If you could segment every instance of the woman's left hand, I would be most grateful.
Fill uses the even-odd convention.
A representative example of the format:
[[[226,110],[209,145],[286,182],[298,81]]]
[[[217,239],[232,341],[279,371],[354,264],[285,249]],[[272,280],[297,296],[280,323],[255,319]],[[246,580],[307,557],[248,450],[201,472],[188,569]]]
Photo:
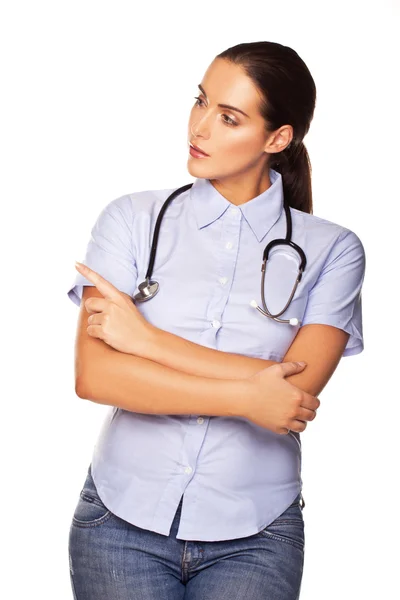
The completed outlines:
[[[131,297],[127,294],[120,291],[113,285],[99,274],[81,263],[76,262],[75,268],[96,287],[104,297],[91,297],[85,300],[85,308],[89,312],[87,332],[90,336],[100,339],[118,351],[139,356],[144,355],[144,347],[150,340],[154,328],[145,319],[137,309]]]

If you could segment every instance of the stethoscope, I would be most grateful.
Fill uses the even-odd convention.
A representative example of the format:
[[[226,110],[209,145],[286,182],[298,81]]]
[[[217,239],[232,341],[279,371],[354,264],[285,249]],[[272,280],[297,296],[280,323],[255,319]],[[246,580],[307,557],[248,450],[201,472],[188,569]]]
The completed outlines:
[[[306,257],[303,249],[291,240],[292,230],[292,223],[289,205],[284,201],[284,207],[286,215],[287,230],[285,239],[275,239],[268,243],[263,253],[261,293],[262,297],[262,302],[264,310],[260,308],[255,300],[250,301],[250,305],[256,308],[262,314],[280,323],[286,323],[295,326],[302,322],[297,318],[283,319],[278,318],[287,309],[291,302],[306,266]],[[264,286],[266,266],[270,250],[277,245],[288,245],[295,249],[300,256],[301,262],[298,270],[298,274],[289,299],[283,310],[275,314],[271,314],[266,305],[264,293]],[[175,197],[192,187],[193,183],[190,183],[175,190],[167,199],[164,203],[161,209],[156,222],[151,249],[149,265],[146,273],[145,280],[138,285],[139,292],[133,296],[133,302],[144,302],[154,297],[159,292],[159,283],[151,278],[154,265],[160,227],[163,216],[168,206]]]

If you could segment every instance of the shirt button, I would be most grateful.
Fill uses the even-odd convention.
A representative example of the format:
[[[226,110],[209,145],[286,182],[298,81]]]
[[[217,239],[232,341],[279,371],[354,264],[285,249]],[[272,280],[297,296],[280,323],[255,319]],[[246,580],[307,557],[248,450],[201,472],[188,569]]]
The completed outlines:
[[[221,325],[221,323],[217,320],[213,320],[212,322],[212,326],[215,328],[219,328]]]
[[[235,216],[239,214],[240,210],[239,208],[232,208],[231,211],[231,213]]]
[[[221,284],[225,284],[227,281],[228,280],[227,277],[223,277],[219,278],[219,280]]]
[[[199,424],[203,424],[204,420],[204,418],[202,417],[198,417],[197,422]]]
[[[232,242],[227,242],[226,247],[227,249],[231,249],[233,245]]]
[[[189,466],[188,465],[185,469],[185,473],[190,474],[192,472],[192,468]]]

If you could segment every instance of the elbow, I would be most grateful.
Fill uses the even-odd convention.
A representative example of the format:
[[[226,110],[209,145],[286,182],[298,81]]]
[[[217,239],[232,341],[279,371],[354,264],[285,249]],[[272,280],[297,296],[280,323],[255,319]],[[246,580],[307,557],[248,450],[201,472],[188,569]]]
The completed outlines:
[[[95,361],[97,366],[99,366],[99,362],[96,357],[83,355],[82,351],[80,354],[76,352],[75,363],[75,392],[78,397],[83,399],[92,400],[91,394],[93,391],[92,379],[93,381],[93,372],[91,366]]]
[[[93,393],[93,389],[87,381],[87,380],[83,381],[81,377],[75,381],[75,392],[78,397],[82,399],[91,400],[89,401],[97,402],[96,398],[95,398]]]
[[[83,379],[81,376],[79,376],[75,378],[75,392],[78,397],[83,399],[87,398],[86,394],[85,393],[85,387]]]
[[[77,360],[75,364],[75,392],[78,397],[84,399],[89,399],[88,392],[90,385],[88,381],[88,365],[86,364],[84,369],[81,361]]]
[[[78,397],[98,403],[103,403],[104,391],[104,387],[107,383],[108,374],[109,356],[111,350],[101,348],[101,352],[92,353],[89,355],[81,352],[79,356],[77,355],[75,363],[75,392]]]
[[[85,368],[85,370],[80,369],[76,371],[75,380],[75,392],[78,397],[84,399],[89,400],[95,402],[99,402],[97,395],[101,386],[102,379],[99,376],[99,371],[94,372],[89,368]]]
[[[86,373],[86,369],[83,368],[83,361],[76,350],[75,359],[75,391],[76,395],[80,398],[85,398],[84,393],[85,381],[86,377],[84,377],[84,373]]]

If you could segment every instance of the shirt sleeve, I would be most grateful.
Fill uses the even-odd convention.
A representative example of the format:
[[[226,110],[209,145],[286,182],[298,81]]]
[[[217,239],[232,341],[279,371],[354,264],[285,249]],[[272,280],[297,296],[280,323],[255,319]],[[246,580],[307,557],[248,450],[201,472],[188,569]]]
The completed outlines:
[[[91,231],[91,237],[87,245],[85,256],[81,262],[98,273],[120,290],[132,296],[135,290],[138,275],[136,262],[133,253],[132,234],[133,212],[131,196],[125,195],[110,202],[99,214]],[[67,295],[76,305],[80,306],[84,286],[93,286],[94,284],[88,280],[81,274],[76,271],[76,275],[68,290]]]
[[[316,282],[309,292],[307,305],[301,326],[314,323],[331,325],[346,331],[350,336],[342,356],[348,356],[357,354],[363,351],[364,347],[362,319],[362,288],[365,272],[366,259],[364,247],[356,234],[347,229],[338,237]]]

